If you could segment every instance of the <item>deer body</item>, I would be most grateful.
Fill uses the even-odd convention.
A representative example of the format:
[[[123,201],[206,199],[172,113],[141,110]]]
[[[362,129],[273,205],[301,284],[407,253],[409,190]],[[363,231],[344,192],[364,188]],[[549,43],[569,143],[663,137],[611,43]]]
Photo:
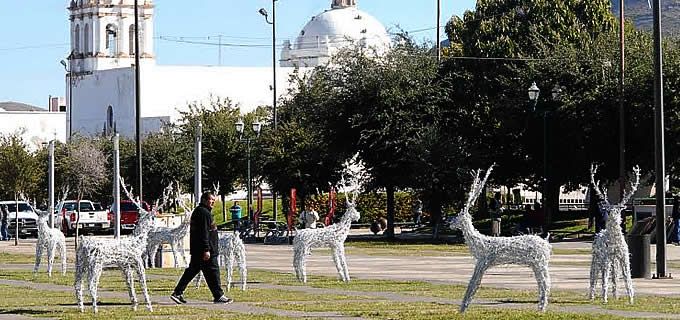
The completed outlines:
[[[146,249],[146,253],[150,261],[150,265],[153,269],[155,266],[155,258],[159,247],[164,243],[170,243],[173,253],[174,263],[174,267],[177,268],[179,267],[178,251],[181,256],[185,265],[187,265],[187,261],[183,241],[189,229],[190,223],[191,211],[187,211],[183,221],[179,226],[173,228],[165,227],[157,227],[149,233]]]
[[[121,177],[121,185],[129,198],[136,204],[140,211],[138,223],[132,235],[122,239],[104,239],[80,236],[80,244],[76,251],[76,266],[74,286],[78,307],[82,313],[84,310],[82,290],[83,290],[83,280],[86,276],[89,285],[89,289],[92,300],[93,311],[97,314],[98,283],[105,265],[114,265],[121,269],[127,284],[129,296],[134,310],[137,309],[138,301],[135,294],[134,285],[133,271],[137,274],[141,286],[147,309],[152,312],[152,307],[147,287],[143,257],[146,247],[149,232],[154,229],[154,216],[158,206],[154,208],[153,212],[148,212],[142,208],[141,203],[137,202],[126,188]]]
[[[604,303],[608,301],[609,280],[612,280],[613,293],[615,298],[618,298],[617,285],[617,279],[623,278],[629,299],[629,303],[633,303],[634,299],[634,287],[632,282],[629,259],[630,259],[629,252],[621,226],[622,221],[621,217],[621,213],[625,208],[628,201],[636,191],[639,184],[640,169],[636,167],[633,169],[636,179],[625,192],[620,202],[616,204],[611,204],[606,196],[606,192],[600,190],[599,185],[594,178],[597,168],[596,166],[591,166],[591,182],[597,195],[602,201],[601,205],[608,213],[605,229],[596,234],[592,246],[592,257],[590,275],[590,285],[589,296],[591,300],[595,298],[595,289],[598,279],[601,279],[602,291],[602,298]]]
[[[234,262],[236,262],[240,272],[241,281],[242,281],[241,289],[245,291],[247,282],[247,266],[245,245],[238,235],[231,233],[220,233],[219,242],[219,255],[221,263],[225,266],[226,270],[227,284],[227,291],[230,291],[231,285],[233,281],[233,270]],[[196,279],[195,284],[197,288],[199,287],[202,279],[202,271]]]
[[[551,286],[551,280],[549,272],[549,264],[552,248],[548,241],[535,235],[526,235],[510,237],[489,237],[478,232],[472,222],[472,218],[469,212],[470,207],[474,204],[488,178],[492,168],[488,169],[484,181],[480,181],[478,170],[474,180],[467,203],[458,215],[449,219],[450,226],[461,230],[472,255],[475,259],[475,267],[460,308],[460,312],[465,312],[472,300],[481,282],[483,275],[490,267],[509,264],[527,266],[532,269],[537,282],[539,294],[538,307],[542,312],[546,309]]]
[[[294,252],[293,265],[297,279],[305,283],[307,282],[306,267],[306,257],[311,254],[312,248],[326,247],[332,249],[332,257],[341,280],[345,282],[350,282],[350,277],[346,261],[344,244],[350,229],[352,221],[358,221],[360,214],[355,208],[355,202],[348,202],[347,210],[339,223],[320,229],[305,229],[298,231],[293,241]]]
[[[37,222],[38,232],[38,237],[36,247],[35,263],[33,272],[37,274],[44,250],[47,250],[47,267],[48,277],[51,277],[53,264],[55,256],[55,252],[58,248],[62,262],[62,275],[66,275],[66,247],[64,234],[58,229],[50,227],[47,222],[50,212],[46,212],[44,213],[39,213]]]

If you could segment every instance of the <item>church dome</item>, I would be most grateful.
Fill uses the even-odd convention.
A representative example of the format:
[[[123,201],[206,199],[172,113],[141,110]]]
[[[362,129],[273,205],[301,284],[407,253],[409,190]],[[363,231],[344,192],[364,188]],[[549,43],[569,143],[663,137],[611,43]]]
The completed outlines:
[[[338,8],[328,10],[314,17],[305,25],[297,39],[295,44],[297,49],[305,49],[314,48],[327,41],[329,46],[338,48],[345,46],[353,41],[356,42],[365,41],[365,45],[371,47],[384,47],[389,46],[390,39],[384,27],[377,19],[353,6],[350,7]]]
[[[328,62],[330,57],[339,50],[353,44],[359,45],[363,47],[375,49],[378,54],[385,52],[389,49],[391,40],[384,26],[374,17],[358,9],[354,0],[335,0],[331,8],[315,16],[303,27],[294,43],[285,41],[281,56],[281,66],[306,66],[311,67],[320,65]]]

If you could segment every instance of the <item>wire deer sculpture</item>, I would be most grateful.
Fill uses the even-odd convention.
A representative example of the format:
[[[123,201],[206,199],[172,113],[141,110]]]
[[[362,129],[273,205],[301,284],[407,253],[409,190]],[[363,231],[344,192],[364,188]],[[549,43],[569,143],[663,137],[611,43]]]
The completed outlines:
[[[150,267],[155,269],[155,260],[158,249],[162,244],[166,243],[170,244],[173,252],[174,264],[175,269],[179,267],[179,260],[178,255],[181,255],[185,266],[187,263],[186,254],[184,248],[184,239],[188,232],[190,224],[191,210],[187,210],[187,207],[185,206],[183,221],[177,227],[157,227],[149,232],[146,249],[147,260],[145,256],[145,261],[150,261]],[[172,185],[171,183],[167,190],[168,194],[172,194]],[[179,183],[177,183],[177,195],[181,194]],[[180,201],[183,205],[183,201],[180,198]]]
[[[87,277],[92,302],[93,312],[97,313],[98,309],[97,302],[99,281],[104,265],[114,265],[121,269],[125,278],[133,310],[137,309],[138,302],[134,288],[133,269],[137,274],[145,300],[147,310],[152,311],[151,301],[148,293],[143,256],[146,247],[148,234],[154,227],[154,216],[159,207],[157,201],[151,213],[144,210],[140,202],[136,200],[126,188],[122,177],[120,183],[128,198],[133,201],[140,211],[137,227],[131,236],[119,239],[104,239],[80,236],[80,244],[76,252],[76,267],[74,284],[78,307],[82,313],[84,309],[82,292],[83,278]],[[167,199],[164,194],[163,200]]]
[[[311,253],[312,248],[329,247],[332,251],[332,257],[341,280],[345,282],[350,282],[350,277],[346,261],[344,243],[346,239],[353,221],[358,221],[361,215],[356,209],[357,192],[353,191],[346,195],[346,202],[347,208],[339,223],[320,229],[307,229],[299,230],[293,241],[294,253],[293,265],[297,279],[303,283],[307,283],[306,264],[306,259]]]
[[[609,285],[608,280],[612,280],[613,296],[618,299],[617,278],[623,277],[630,303],[634,302],[634,287],[631,278],[631,273],[629,261],[629,252],[621,226],[621,212],[626,208],[626,204],[634,194],[639,186],[640,174],[640,169],[637,165],[633,168],[634,180],[630,182],[629,188],[624,192],[621,201],[615,204],[611,204],[606,195],[606,190],[601,190],[599,184],[595,179],[597,165],[591,165],[591,182],[595,192],[601,200],[600,206],[607,211],[607,218],[604,229],[595,235],[592,245],[592,258],[590,274],[590,284],[589,297],[592,301],[595,297],[595,289],[599,277],[601,279],[603,303],[607,303]]]
[[[55,256],[55,250],[59,250],[61,261],[62,259],[62,275],[66,274],[67,259],[65,237],[61,230],[57,228],[51,228],[48,223],[49,217],[52,213],[47,211],[45,212],[38,212],[38,218],[37,222],[38,232],[38,237],[36,245],[35,263],[33,272],[34,274],[38,272],[42,256],[44,251],[47,250],[47,269],[48,277],[51,277],[52,273],[52,268]],[[68,192],[68,188],[63,190],[63,196],[62,201],[64,201]]]
[[[241,289],[245,291],[247,282],[247,272],[246,251],[245,246],[241,238],[236,234],[224,232],[220,232],[218,243],[219,245],[219,260],[221,265],[225,266],[226,272],[227,291],[230,291],[233,280],[233,270],[234,262],[236,262],[240,272],[241,281],[242,281]],[[203,278],[202,272],[200,272],[196,278],[195,283],[196,288],[199,288]],[[220,186],[219,181],[217,184],[213,183],[213,194],[219,194]],[[190,209],[183,203],[181,203],[185,211]]]
[[[452,229],[460,229],[471,252],[476,261],[475,267],[460,307],[461,314],[467,309],[481,282],[483,276],[487,269],[493,266],[509,264],[527,266],[533,270],[538,286],[538,308],[542,311],[546,311],[551,285],[549,270],[549,262],[551,255],[552,247],[547,240],[535,235],[525,235],[509,237],[489,237],[478,232],[473,225],[469,211],[479,196],[493,168],[493,164],[486,172],[484,179],[480,180],[481,170],[475,171],[473,180],[468,198],[464,207],[457,215],[449,218],[447,222]]]

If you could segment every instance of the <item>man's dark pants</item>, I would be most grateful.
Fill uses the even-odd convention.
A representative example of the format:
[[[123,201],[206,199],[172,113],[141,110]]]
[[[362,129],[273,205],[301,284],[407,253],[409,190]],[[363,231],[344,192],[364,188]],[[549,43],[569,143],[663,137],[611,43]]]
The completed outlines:
[[[201,270],[208,286],[213,295],[214,301],[224,295],[224,293],[221,287],[220,279],[220,275],[217,255],[211,255],[211,259],[204,261],[200,255],[191,255],[191,259],[189,265],[185,270],[177,285],[174,290],[174,294],[182,294],[188,285]]]

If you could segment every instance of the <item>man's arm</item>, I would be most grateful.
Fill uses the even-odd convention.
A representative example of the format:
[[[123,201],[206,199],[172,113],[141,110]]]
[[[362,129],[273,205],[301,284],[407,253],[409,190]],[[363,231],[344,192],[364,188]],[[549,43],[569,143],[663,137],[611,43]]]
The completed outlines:
[[[200,243],[203,252],[209,252],[210,248],[209,239],[209,221],[208,217],[203,210],[197,210],[196,215],[199,220],[197,224],[200,229],[199,236],[200,234]]]

